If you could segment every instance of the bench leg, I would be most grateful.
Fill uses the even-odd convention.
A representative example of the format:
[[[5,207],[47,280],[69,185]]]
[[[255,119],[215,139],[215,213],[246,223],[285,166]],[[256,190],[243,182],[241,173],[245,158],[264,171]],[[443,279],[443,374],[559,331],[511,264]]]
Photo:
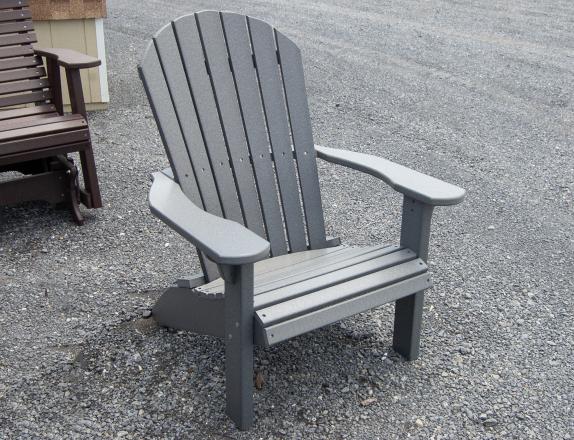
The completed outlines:
[[[80,155],[84,184],[86,190],[90,196],[90,208],[98,208],[102,207],[102,202],[96,170],[96,166],[91,145],[87,149],[80,151]]]
[[[253,423],[253,327],[254,310],[253,305],[253,264],[238,266],[224,266],[221,271],[225,281],[225,344],[226,366],[226,391],[227,413],[241,431],[251,427]]]
[[[64,155],[58,155],[57,158],[60,163],[65,167],[66,171],[67,181],[66,202],[72,214],[73,219],[76,224],[80,226],[84,224],[84,219],[79,207],[80,202],[79,197],[78,172],[77,168],[71,159]]]
[[[393,340],[393,349],[408,360],[416,360],[419,355],[420,337],[424,298],[424,290],[396,301]],[[403,205],[401,236],[401,246],[408,247],[417,253],[418,257],[425,261],[427,260],[431,221],[433,206],[422,203],[404,196]]]

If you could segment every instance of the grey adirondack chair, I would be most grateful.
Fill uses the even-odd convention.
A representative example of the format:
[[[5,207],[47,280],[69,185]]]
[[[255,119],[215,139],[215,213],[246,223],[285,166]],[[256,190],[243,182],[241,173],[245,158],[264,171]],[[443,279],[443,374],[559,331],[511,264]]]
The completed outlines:
[[[290,39],[261,20],[228,12],[205,11],[181,17],[165,26],[152,38],[139,69],[172,168],[154,174],[149,197],[151,212],[197,247],[204,273],[179,280],[164,292],[152,311],[160,325],[219,336],[225,339],[227,413],[241,430],[249,428],[253,421],[253,344],[269,346],[389,302],[395,302],[394,349],[409,360],[418,358],[424,290],[432,286],[426,263],[433,206],[458,204],[466,194],[463,189],[382,159],[363,154],[313,145],[300,51]],[[404,195],[400,244],[388,246],[346,247],[326,236],[315,157],[374,175]]]

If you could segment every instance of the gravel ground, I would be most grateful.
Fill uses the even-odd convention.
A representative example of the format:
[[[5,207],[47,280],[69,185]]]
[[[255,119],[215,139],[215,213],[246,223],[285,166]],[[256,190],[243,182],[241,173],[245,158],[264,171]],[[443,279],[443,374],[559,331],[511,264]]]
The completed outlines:
[[[262,1],[138,1],[109,0],[106,27],[111,103],[109,110],[90,115],[105,209],[86,212],[87,222],[81,229],[71,223],[67,214],[38,203],[0,209],[0,438],[299,438],[303,439],[344,438],[517,438],[568,439],[574,436],[573,382],[574,192],[574,3],[568,0],[448,0]],[[135,68],[149,37],[163,24],[183,13],[212,8],[234,10],[265,19],[293,38],[303,49],[316,142],[335,147],[373,152],[467,188],[469,197],[461,206],[436,210],[430,255],[435,287],[427,294],[421,359],[408,364],[391,353],[392,305],[256,353],[256,367],[266,382],[255,393],[256,425],[250,432],[239,433],[224,414],[223,344],[214,338],[162,329],[141,315],[174,278],[199,270],[193,249],[149,214],[146,204],[149,173],[168,165]],[[397,241],[400,198],[374,179],[332,165],[319,165],[329,233],[352,245]]]

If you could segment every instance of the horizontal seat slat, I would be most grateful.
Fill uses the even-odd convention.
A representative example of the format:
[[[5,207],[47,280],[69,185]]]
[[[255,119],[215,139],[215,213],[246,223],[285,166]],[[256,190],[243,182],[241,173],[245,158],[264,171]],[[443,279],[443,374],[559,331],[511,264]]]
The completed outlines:
[[[17,34],[9,35],[11,34],[3,35],[0,34],[0,47],[21,44],[29,44],[37,42],[37,35],[33,32],[26,32],[28,33]]]
[[[255,287],[255,294],[258,295],[285,286],[306,280],[338,270],[347,267],[351,266],[386,255],[399,250],[399,246],[388,246],[384,247],[375,248],[371,251],[356,252],[343,255],[336,255],[335,258],[323,259],[316,264],[305,268],[297,268],[294,270],[287,271],[277,276],[259,283]]]
[[[47,113],[45,114],[33,115],[20,118],[3,121],[0,121],[0,132],[36,126],[76,120],[82,120],[84,116],[77,114],[60,115],[57,113]]]
[[[45,76],[46,72],[44,66],[33,68],[28,68],[16,70],[6,71],[0,72],[0,83],[8,82],[27,79],[39,78]]]
[[[17,57],[29,55],[34,55],[34,48],[30,45],[20,45],[18,46],[9,46],[0,48],[0,59],[13,57]]]
[[[74,144],[78,143],[89,142],[89,132],[85,124],[84,129],[80,129],[62,132],[41,136],[4,142],[0,143],[0,157],[28,151],[34,151],[53,146],[63,147],[66,144]],[[76,152],[78,149],[76,146],[75,148]]]
[[[42,60],[37,56],[29,56],[27,57],[4,59],[0,62],[0,71],[3,71],[28,67],[33,67],[37,66],[42,65]]]
[[[310,270],[319,268],[331,264],[353,258],[359,255],[368,254],[381,250],[384,246],[377,246],[375,247],[348,247],[342,251],[314,260],[307,264],[304,262],[288,266],[272,273],[264,274],[256,278],[256,292],[261,292],[263,286],[270,282],[278,281]]]
[[[52,93],[48,90],[42,91],[36,91],[28,93],[20,93],[22,94],[0,97],[0,107],[7,107],[11,106],[31,103],[40,102],[48,100],[52,98]]]
[[[314,250],[282,255],[278,257],[270,258],[256,263],[254,268],[255,274],[255,285],[259,284],[260,280],[264,280],[268,276],[273,277],[276,273],[279,275],[285,270],[294,269],[298,267],[306,267],[319,260],[332,257],[356,250],[356,248],[345,246]],[[206,285],[202,286],[200,290],[207,293],[218,293],[223,292],[224,282],[220,277]]]
[[[332,272],[312,278],[254,296],[254,306],[256,310],[263,308],[269,307],[275,304],[283,303],[289,300],[306,295],[313,292],[325,289],[331,286],[340,285],[350,280],[363,278],[369,274],[376,273],[416,258],[416,254],[411,249],[404,249],[380,257]],[[426,267],[423,262],[422,267]]]
[[[266,327],[273,324],[322,308],[349,298],[353,296],[392,284],[427,271],[427,266],[420,259],[416,259],[341,283],[336,284],[277,304],[256,311],[262,325]]]
[[[0,110],[0,121],[16,118],[46,113],[51,113],[56,112],[56,107],[52,104],[45,104],[32,107],[14,109],[4,110]]]
[[[0,84],[0,95],[27,91],[38,90],[47,88],[51,85],[46,77],[42,79],[36,79],[13,82]]]
[[[426,272],[395,283],[361,294],[316,310],[307,312],[284,321],[265,327],[260,320],[262,311],[257,312],[257,317],[255,327],[256,339],[261,341],[267,346],[272,345],[319,328],[357,314],[410,295],[422,290],[432,287],[432,282]]]
[[[0,34],[15,33],[20,32],[24,32],[33,30],[33,24],[31,20],[25,20],[23,21],[14,22],[8,23],[0,23]]]
[[[0,10],[0,22],[16,20],[29,19],[31,18],[31,13],[29,9],[15,9],[11,10]]]

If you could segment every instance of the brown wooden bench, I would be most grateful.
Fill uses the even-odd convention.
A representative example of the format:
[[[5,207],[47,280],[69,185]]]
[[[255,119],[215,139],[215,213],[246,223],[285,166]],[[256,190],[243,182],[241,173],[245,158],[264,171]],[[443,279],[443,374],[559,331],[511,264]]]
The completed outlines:
[[[0,172],[15,171],[14,178],[0,180],[0,206],[34,200],[43,200],[56,204],[66,204],[70,206],[75,221],[79,224],[84,223],[79,207],[80,202],[88,208],[100,208],[102,204],[87,119],[80,74],[80,69],[100,66],[101,60],[67,49],[37,49],[32,46],[37,40],[28,6],[28,0],[2,0],[0,4]],[[63,106],[60,67],[65,69],[71,104],[71,114],[64,114]],[[78,171],[68,153],[79,152],[85,188],[80,188],[78,181]],[[45,68],[42,57],[46,59]]]

